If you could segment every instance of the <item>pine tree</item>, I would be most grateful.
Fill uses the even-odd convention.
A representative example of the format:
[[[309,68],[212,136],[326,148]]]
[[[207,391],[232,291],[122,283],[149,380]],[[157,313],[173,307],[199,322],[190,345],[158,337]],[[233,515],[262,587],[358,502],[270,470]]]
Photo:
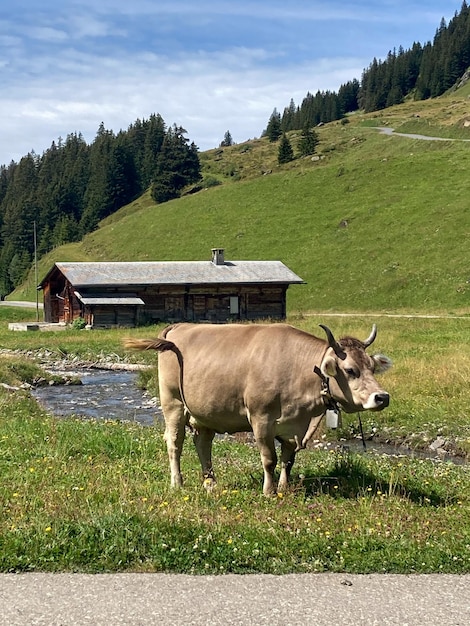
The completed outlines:
[[[227,130],[224,136],[224,138],[222,142],[220,143],[220,147],[229,147],[235,144],[232,137],[230,131]]]
[[[340,104],[341,113],[344,114],[358,110],[358,95],[360,87],[360,83],[357,79],[353,79],[345,84],[341,85],[338,92],[338,97]]]
[[[112,160],[113,144],[114,135],[112,131],[107,131],[102,122],[98,130],[97,135],[91,147],[90,154],[90,176],[87,187],[84,200],[84,208],[80,223],[81,232],[85,233],[93,231],[97,226],[100,220],[109,215],[112,204],[108,192],[108,182]]]
[[[38,235],[40,235],[45,224],[55,224],[60,215],[61,211],[58,200],[60,192],[60,181],[63,171],[63,160],[61,156],[61,149],[57,143],[53,141],[49,149],[47,149],[39,160],[37,170],[37,188],[35,200],[40,212],[38,223]]]
[[[156,171],[158,156],[162,148],[166,133],[166,126],[162,117],[159,114],[155,115],[151,115],[149,119],[145,124],[144,156],[141,175],[142,185],[142,189],[147,189],[151,184]]]
[[[8,275],[12,286],[15,287],[21,284],[25,278],[27,273],[31,266],[31,258],[25,250],[14,253],[9,265],[8,270]]]
[[[417,78],[415,97],[416,100],[423,100],[429,98],[431,94],[431,79],[434,63],[434,52],[431,43],[429,43],[423,48],[419,71],[419,74]]]
[[[15,246],[10,242],[6,241],[0,249],[0,291],[1,295],[7,295],[15,287],[11,280],[9,270],[11,262],[15,254]]]
[[[300,156],[306,156],[311,155],[315,153],[316,147],[319,141],[318,135],[313,129],[306,125],[303,130],[301,136],[298,147],[299,149]]]
[[[4,211],[1,235],[3,244],[9,243],[13,246],[14,254],[24,250],[31,254],[34,247],[32,234],[34,221],[38,219],[38,211],[36,199],[37,181],[37,156],[30,154],[23,158],[14,170],[13,178],[7,189],[3,204]]]
[[[130,143],[127,135],[120,133],[113,144],[107,179],[107,192],[108,196],[109,214],[113,213],[136,198],[140,194],[139,178],[137,173]]]
[[[281,122],[281,117],[275,108],[270,117],[265,133],[264,133],[268,138],[270,142],[274,142],[278,140],[282,135]]]
[[[167,131],[157,162],[156,171],[152,186],[152,197],[156,202],[161,203],[179,197],[184,187],[199,180],[201,176],[197,146],[193,143],[188,147],[188,139],[183,136],[188,132],[183,128],[175,125]]]
[[[6,184],[1,209],[0,254],[0,290],[4,296],[18,283],[12,281],[12,277],[16,281],[32,258],[32,252],[34,247],[33,236],[34,221],[38,219],[38,210],[36,202],[37,178],[37,167],[38,159],[34,153],[30,153],[17,164],[11,165],[4,173],[4,180]],[[14,256],[16,256],[12,272],[9,270]]]
[[[298,119],[298,110],[295,104],[293,99],[291,99],[289,106],[284,109],[284,111],[281,122],[281,131],[286,132],[297,129]]]
[[[78,225],[74,218],[65,214],[62,214],[56,223],[52,235],[53,241],[56,246],[62,245],[69,242],[74,240],[74,237],[78,229]]]
[[[58,196],[58,201],[61,211],[74,220],[77,224],[80,222],[84,207],[84,200],[90,173],[89,161],[90,155],[90,149],[87,145],[81,134],[74,133],[69,135],[62,150],[63,169]],[[71,240],[74,241],[81,239],[82,234],[78,229]]]
[[[282,136],[281,141],[279,145],[278,156],[278,164],[284,164],[289,162],[294,159],[294,155],[292,146],[285,132]]]
[[[315,126],[319,123],[321,118],[320,111],[318,107],[318,97],[314,96],[310,93],[308,93],[302,102],[300,109],[300,119],[301,127],[310,126]]]

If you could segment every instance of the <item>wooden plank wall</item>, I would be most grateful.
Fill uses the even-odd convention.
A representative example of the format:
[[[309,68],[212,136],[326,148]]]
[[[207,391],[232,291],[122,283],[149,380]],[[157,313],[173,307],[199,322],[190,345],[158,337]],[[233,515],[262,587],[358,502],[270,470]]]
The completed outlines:
[[[132,292],[144,301],[145,305],[109,305],[83,306],[74,294],[75,289],[67,280],[65,285],[44,285],[45,321],[60,321],[71,322],[79,317],[83,317],[87,323],[97,327],[111,327],[116,326],[131,327],[137,325],[162,322],[195,321],[225,322],[239,320],[284,319],[286,312],[286,297],[287,285],[268,285],[254,286],[250,285],[188,286],[158,286],[133,289],[128,285],[104,292],[102,288],[96,290],[96,294],[123,295]],[[230,313],[230,297],[238,297],[239,308],[238,313]],[[64,299],[53,296],[59,288]],[[92,295],[92,290],[88,289],[86,295]]]

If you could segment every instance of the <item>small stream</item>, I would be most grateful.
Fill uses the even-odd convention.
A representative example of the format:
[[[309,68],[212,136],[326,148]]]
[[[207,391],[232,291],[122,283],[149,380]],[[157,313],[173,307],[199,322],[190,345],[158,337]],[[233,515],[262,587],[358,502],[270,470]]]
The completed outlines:
[[[342,442],[334,442],[326,447],[348,451],[359,454],[369,454],[379,456],[383,455],[388,456],[440,461],[447,461],[459,465],[467,465],[468,461],[462,457],[452,455],[443,450],[421,449],[414,449],[401,445],[396,446],[392,444],[375,441],[367,441],[365,449],[361,440],[357,439],[352,439]]]
[[[109,419],[121,421],[134,421],[146,425],[153,425],[155,419],[163,419],[162,412],[156,398],[152,398],[137,386],[137,373],[130,371],[114,371],[94,369],[60,372],[68,377],[75,377],[81,379],[82,385],[63,385],[43,386],[33,389],[32,394],[47,411],[57,416],[81,416],[93,419]]]

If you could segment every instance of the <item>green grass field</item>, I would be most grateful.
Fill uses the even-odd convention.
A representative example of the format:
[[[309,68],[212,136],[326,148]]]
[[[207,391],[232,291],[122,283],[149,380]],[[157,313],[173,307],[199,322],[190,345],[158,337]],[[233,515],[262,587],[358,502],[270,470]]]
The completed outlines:
[[[214,445],[214,463],[219,487],[210,495],[202,489],[197,455],[188,436],[181,461],[186,484],[181,491],[170,491],[168,462],[161,427],[150,428],[130,423],[53,418],[40,409],[26,389],[14,392],[0,386],[0,571],[156,571],[217,574],[257,572],[278,573],[324,571],[422,573],[437,572],[470,573],[470,469],[466,464],[398,456],[305,450],[299,453],[289,490],[272,499],[262,496],[262,471],[258,451],[250,444],[219,440]],[[374,317],[379,330],[374,348],[394,358],[394,368],[381,378],[392,399],[390,407],[379,414],[363,413],[365,434],[423,449],[441,435],[462,456],[470,451],[470,420],[468,319],[439,319]],[[0,354],[0,380],[12,386],[23,380],[33,381],[38,370],[30,358],[43,351],[96,360],[112,353],[116,360],[129,358],[121,347],[124,335],[155,336],[159,328],[99,331],[69,330],[59,333],[8,332],[6,322],[27,316],[27,310],[0,307],[0,341],[3,349],[17,351]],[[316,334],[320,322],[329,324],[337,336],[349,334],[364,338],[370,332],[371,318],[359,315],[345,318],[315,315],[289,317],[291,323]],[[325,432],[328,439],[350,436],[357,427],[357,415],[345,416],[342,432]],[[132,357],[155,363],[155,354],[139,353]]]

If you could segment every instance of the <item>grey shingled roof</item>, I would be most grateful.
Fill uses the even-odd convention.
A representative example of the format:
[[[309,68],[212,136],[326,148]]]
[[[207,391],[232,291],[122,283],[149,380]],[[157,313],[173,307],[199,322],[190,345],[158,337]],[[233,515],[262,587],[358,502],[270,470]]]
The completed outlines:
[[[119,285],[151,285],[160,284],[175,285],[235,283],[244,284],[270,283],[275,284],[303,284],[303,280],[280,261],[227,261],[219,266],[211,261],[156,261],[154,262],[100,262],[56,263],[55,266],[66,276],[70,283],[76,287],[110,286]]]

